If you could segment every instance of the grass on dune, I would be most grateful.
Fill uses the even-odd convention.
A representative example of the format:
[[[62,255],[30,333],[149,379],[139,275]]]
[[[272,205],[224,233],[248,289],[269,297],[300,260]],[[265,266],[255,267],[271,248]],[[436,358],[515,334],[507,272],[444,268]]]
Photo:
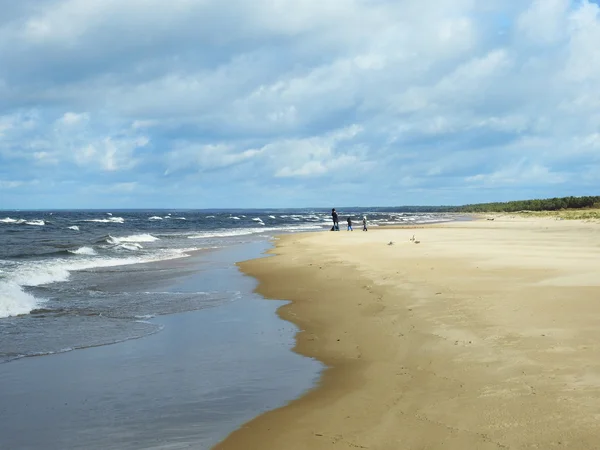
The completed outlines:
[[[544,217],[568,220],[600,220],[600,208],[594,208],[592,209],[572,209],[552,211],[522,211],[510,213],[504,213],[507,214],[525,217]]]

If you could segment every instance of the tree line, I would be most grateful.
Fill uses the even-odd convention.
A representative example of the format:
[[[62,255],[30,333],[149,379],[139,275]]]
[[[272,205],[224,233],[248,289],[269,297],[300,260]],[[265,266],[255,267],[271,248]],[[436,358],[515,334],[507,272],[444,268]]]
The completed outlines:
[[[571,196],[570,197],[539,199],[488,203],[476,204],[470,204],[457,207],[450,207],[449,212],[466,212],[470,213],[485,212],[506,212],[529,211],[553,211],[567,209],[600,208],[600,196],[589,196],[575,197]]]

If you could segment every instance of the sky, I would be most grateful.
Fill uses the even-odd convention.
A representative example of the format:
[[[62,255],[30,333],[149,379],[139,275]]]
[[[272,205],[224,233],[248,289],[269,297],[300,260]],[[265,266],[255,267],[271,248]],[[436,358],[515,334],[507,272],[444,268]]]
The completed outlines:
[[[299,0],[0,0],[0,209],[105,208],[224,208],[443,205],[575,195],[600,195],[600,6],[592,0]]]

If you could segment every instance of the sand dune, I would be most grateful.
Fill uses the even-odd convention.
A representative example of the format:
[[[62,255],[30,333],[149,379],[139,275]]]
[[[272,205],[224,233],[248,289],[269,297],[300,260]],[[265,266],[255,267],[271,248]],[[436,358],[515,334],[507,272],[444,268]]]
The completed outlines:
[[[414,228],[294,235],[281,238],[274,252],[279,256],[240,264],[245,272],[260,279],[259,291],[267,297],[293,300],[279,314],[301,327],[296,351],[323,361],[328,367],[318,388],[284,408],[264,414],[230,436],[217,449],[327,449],[331,448],[402,449],[595,449],[599,448],[598,406],[600,402],[600,224],[542,219],[512,219],[500,217],[493,221],[462,222]]]

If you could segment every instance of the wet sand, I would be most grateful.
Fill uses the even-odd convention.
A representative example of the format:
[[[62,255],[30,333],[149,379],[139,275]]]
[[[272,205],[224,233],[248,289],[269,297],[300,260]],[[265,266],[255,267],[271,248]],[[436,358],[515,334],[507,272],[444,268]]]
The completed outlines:
[[[242,270],[260,280],[258,292],[268,297],[293,301],[279,310],[281,316],[299,326],[296,351],[324,362],[328,366],[318,387],[300,399],[249,422],[215,448],[220,450],[365,448],[370,449],[597,449],[600,441],[599,413],[600,395],[600,224],[546,219],[513,219],[500,217],[493,221],[484,220],[410,228],[283,236],[274,252],[279,256],[241,263]]]

